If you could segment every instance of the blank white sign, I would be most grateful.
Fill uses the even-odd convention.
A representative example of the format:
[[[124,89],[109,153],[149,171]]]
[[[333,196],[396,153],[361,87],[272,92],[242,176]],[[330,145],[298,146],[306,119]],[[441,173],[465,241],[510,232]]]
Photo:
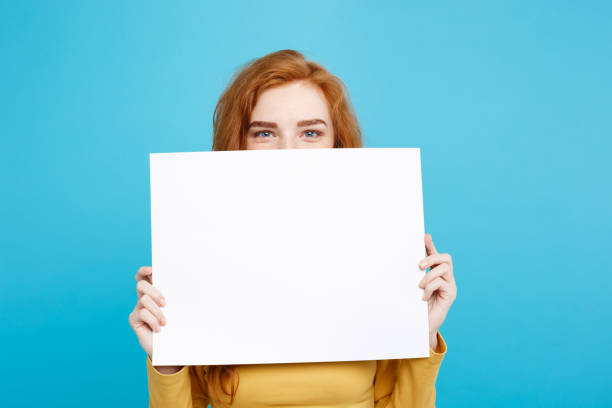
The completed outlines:
[[[424,274],[416,264],[425,257],[420,156],[420,149],[398,148],[357,148],[353,149],[313,149],[164,153],[150,154],[153,283],[165,296],[167,304],[163,309],[168,324],[153,336],[153,365],[207,365],[371,360],[429,357],[427,303],[421,299],[423,291],[417,284]]]

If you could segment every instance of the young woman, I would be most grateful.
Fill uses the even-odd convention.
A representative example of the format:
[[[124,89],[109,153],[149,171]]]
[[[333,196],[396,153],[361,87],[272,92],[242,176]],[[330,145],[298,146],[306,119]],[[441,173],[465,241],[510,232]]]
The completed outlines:
[[[423,298],[429,304],[430,358],[392,360],[249,365],[233,366],[151,366],[152,331],[160,331],[166,320],[161,309],[165,304],[164,296],[151,284],[152,268],[144,266],[136,274],[138,301],[128,320],[146,353],[151,407],[205,407],[210,403],[214,407],[231,405],[236,408],[279,407],[293,406],[375,408],[391,407],[418,408],[435,406],[435,382],[439,367],[446,352],[446,345],[438,330],[443,322],[457,293],[450,255],[437,252],[430,235],[426,234],[424,238],[427,255],[418,265],[423,270],[430,269],[419,284],[424,289]],[[214,116],[213,150],[289,148],[330,148],[361,147],[361,132],[343,83],[318,64],[308,61],[297,51],[285,50],[267,55],[248,64],[234,77],[218,102]],[[216,305],[203,313],[222,313],[223,305]],[[372,336],[384,336],[386,333],[372,333]]]

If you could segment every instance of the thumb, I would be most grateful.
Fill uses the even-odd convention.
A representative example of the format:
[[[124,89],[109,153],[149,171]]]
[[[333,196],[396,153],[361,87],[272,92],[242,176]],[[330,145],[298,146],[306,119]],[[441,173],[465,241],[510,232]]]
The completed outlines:
[[[427,233],[425,236],[425,245],[427,253],[427,255],[431,255],[436,254],[438,253],[436,249],[432,239],[431,234]]]

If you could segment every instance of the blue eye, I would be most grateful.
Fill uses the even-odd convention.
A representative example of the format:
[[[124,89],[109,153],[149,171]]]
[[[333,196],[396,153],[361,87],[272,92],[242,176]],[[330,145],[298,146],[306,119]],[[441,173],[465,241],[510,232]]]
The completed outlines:
[[[303,134],[309,138],[315,137],[320,135],[321,133],[320,131],[312,130],[308,130],[304,132],[305,133]]]
[[[271,132],[266,130],[264,131],[259,131],[255,133],[255,136],[258,137],[267,137],[271,136]]]

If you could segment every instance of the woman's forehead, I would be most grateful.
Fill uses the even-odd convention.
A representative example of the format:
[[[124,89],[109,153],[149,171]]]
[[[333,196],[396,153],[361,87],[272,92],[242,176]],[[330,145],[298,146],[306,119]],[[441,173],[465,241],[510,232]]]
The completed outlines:
[[[267,89],[260,94],[256,104],[251,115],[251,121],[291,122],[296,122],[308,119],[320,118],[329,124],[329,113],[328,104],[322,91],[315,85],[309,82],[301,81],[297,81],[283,85]]]

